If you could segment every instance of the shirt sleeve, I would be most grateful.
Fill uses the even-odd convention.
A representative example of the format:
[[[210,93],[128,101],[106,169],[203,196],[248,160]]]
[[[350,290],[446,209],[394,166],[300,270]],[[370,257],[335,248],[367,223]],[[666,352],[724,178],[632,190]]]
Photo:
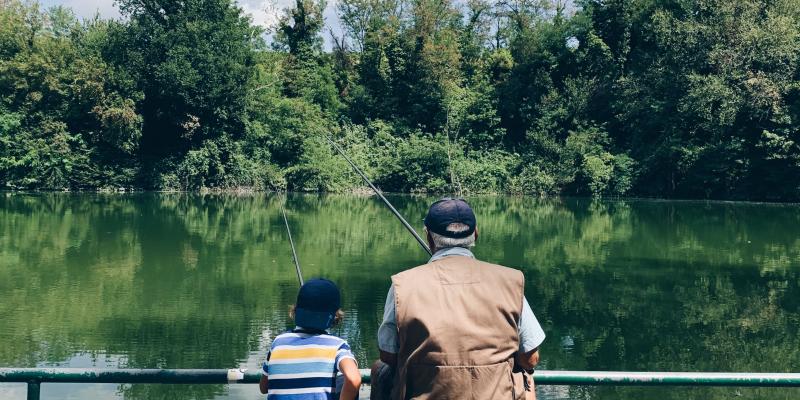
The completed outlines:
[[[270,345],[270,349],[267,353],[266,361],[263,362],[262,367],[262,375],[267,376],[268,376],[269,368],[269,362],[271,355],[272,348]]]
[[[546,336],[541,326],[535,316],[526,298],[523,298],[523,307],[519,323],[520,350],[524,353],[526,353],[540,346]]]
[[[341,369],[339,366],[341,361],[345,359],[351,359],[357,362],[354,356],[348,343],[347,342],[343,342],[338,349],[336,355],[335,364],[337,373],[341,371]]]
[[[395,294],[393,284],[388,291],[384,309],[383,320],[378,330],[378,346],[380,350],[390,353],[396,354],[399,347],[397,329],[395,303]]]

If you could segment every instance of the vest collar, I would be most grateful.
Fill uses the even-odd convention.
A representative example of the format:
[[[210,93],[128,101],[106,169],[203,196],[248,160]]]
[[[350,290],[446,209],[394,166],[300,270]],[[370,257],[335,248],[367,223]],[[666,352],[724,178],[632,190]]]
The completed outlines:
[[[448,247],[437,250],[430,259],[428,263],[450,256],[464,256],[474,258],[473,253],[469,249],[461,247]]]

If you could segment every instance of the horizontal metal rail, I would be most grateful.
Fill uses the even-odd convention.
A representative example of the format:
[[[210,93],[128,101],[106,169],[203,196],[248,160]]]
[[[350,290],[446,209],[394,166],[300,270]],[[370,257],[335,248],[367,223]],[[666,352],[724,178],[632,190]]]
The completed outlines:
[[[148,383],[171,384],[224,384],[241,383],[248,384],[257,383],[261,376],[260,371],[213,369],[90,369],[68,368],[0,368],[0,382],[22,382],[28,384],[28,400],[39,400],[40,383]],[[655,386],[718,386],[741,387],[800,387],[800,373],[731,373],[709,372],[637,372],[615,371],[552,371],[540,370],[535,373],[536,385]],[[370,382],[370,370],[361,369],[362,380],[365,384]]]
[[[0,382],[27,382],[32,381],[58,383],[153,383],[176,384],[216,384],[239,383],[257,383],[260,378],[260,372],[249,372],[245,371],[240,375],[235,373],[240,370],[212,369],[94,369],[72,368],[0,368]],[[229,380],[229,372],[232,379]]]
[[[536,371],[534,377],[537,385],[593,385],[616,386],[702,386],[755,387],[800,387],[800,373],[740,373],[718,372],[639,372],[617,371]]]

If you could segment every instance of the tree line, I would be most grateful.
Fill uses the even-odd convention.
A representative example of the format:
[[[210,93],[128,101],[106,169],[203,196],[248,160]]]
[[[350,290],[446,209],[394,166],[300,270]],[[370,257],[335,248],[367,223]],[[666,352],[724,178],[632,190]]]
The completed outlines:
[[[363,186],[325,139],[336,139],[384,191],[474,193],[499,192],[539,195],[633,196],[797,201],[800,197],[800,2],[796,0],[512,0],[339,0],[335,5],[345,33],[326,32],[323,0],[297,0],[268,31],[272,40],[231,0],[118,0],[124,19],[78,19],[65,7],[42,8],[37,2],[0,1],[0,185],[4,189],[86,190],[120,188],[168,190],[235,189],[348,192]],[[331,35],[332,50],[323,48],[323,35]]]

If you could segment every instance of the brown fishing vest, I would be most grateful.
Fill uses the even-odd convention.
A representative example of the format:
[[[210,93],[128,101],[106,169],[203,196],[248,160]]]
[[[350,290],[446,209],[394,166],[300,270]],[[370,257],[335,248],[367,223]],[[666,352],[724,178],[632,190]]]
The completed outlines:
[[[396,400],[407,399],[469,399],[484,400],[525,398],[522,373],[512,373],[514,357],[519,348],[518,324],[522,308],[524,278],[520,271],[479,261],[466,256],[450,256],[392,276],[395,295],[399,347],[397,368],[392,398]]]

